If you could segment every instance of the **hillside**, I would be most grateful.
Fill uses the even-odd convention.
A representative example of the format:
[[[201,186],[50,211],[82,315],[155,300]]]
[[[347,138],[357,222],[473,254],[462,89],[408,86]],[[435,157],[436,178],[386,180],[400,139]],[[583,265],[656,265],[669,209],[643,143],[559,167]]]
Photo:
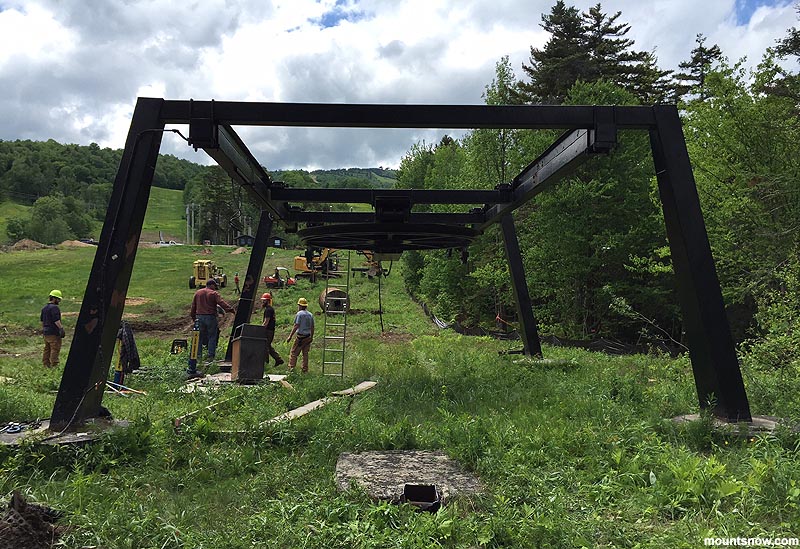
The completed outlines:
[[[66,239],[89,237],[98,238],[122,152],[93,144],[86,146],[60,144],[55,141],[0,141],[0,243],[11,243],[24,237],[55,244]],[[221,193],[217,190],[210,192],[203,180],[214,179],[213,168],[177,158],[171,155],[160,155],[156,167],[150,201],[142,235],[142,241],[157,241],[161,230],[166,240],[184,241],[186,237],[185,202],[201,203],[205,211],[215,213],[217,218],[230,218],[231,214],[223,209],[239,212],[238,204],[220,205],[230,193],[219,198],[208,195]],[[391,188],[396,182],[396,171],[382,168],[347,168],[309,172],[301,170],[273,172],[274,178],[298,187],[321,186],[327,188]],[[57,202],[44,205],[37,212],[29,209],[37,200],[53,196]],[[219,240],[219,233],[230,229],[226,226],[204,231],[218,235],[213,240]],[[34,213],[42,219],[41,223],[30,222]],[[10,219],[15,219],[11,233],[6,230]],[[224,176],[222,184],[226,190],[230,182]],[[258,218],[255,209],[250,216]]]
[[[0,495],[17,488],[33,499],[65,512],[65,546],[149,547],[698,547],[709,536],[791,536],[800,522],[800,472],[796,466],[800,436],[788,430],[746,437],[712,429],[708,420],[682,426],[667,419],[696,409],[690,364],[685,357],[645,356],[615,357],[575,350],[545,348],[545,363],[497,353],[517,347],[516,343],[459,335],[436,328],[402,290],[401,265],[380,286],[385,333],[380,332],[378,281],[357,276],[352,280],[345,379],[321,375],[321,336],[312,345],[311,375],[289,374],[291,389],[275,384],[254,387],[220,386],[207,392],[181,393],[186,354],[170,355],[171,339],[189,336],[188,308],[192,293],[186,283],[194,257],[214,258],[229,273],[245,270],[249,256],[232,254],[233,247],[178,247],[138,250],[124,317],[132,323],[146,374],[130,375],[126,384],[148,394],[123,397],[107,392],[103,402],[116,417],[131,420],[131,426],[90,446],[62,448],[29,445],[14,450],[0,446]],[[70,344],[94,248],[0,253],[0,272],[25,274],[0,287],[0,380],[0,423],[48,417],[61,374],[40,366],[41,338],[36,333],[39,310],[55,279],[66,296],[61,306]],[[410,508],[373,500],[358,489],[340,493],[334,481],[335,466],[341,452],[431,450],[442,451],[480,479],[485,491],[481,496],[451,500],[436,514],[416,513]],[[749,396],[756,413],[800,418],[800,389],[789,379],[779,387],[768,374],[747,372]],[[273,291],[279,319],[275,346],[286,359],[288,348],[284,342],[299,295],[309,298],[320,329],[323,320],[315,300],[325,285],[301,280],[296,288]],[[366,379],[377,381],[376,388],[350,399],[338,400],[295,421],[259,426],[260,422]],[[277,250],[266,258],[264,272],[291,264],[293,250]],[[176,433],[171,419],[222,401],[227,402],[200,414]],[[221,290],[225,299],[236,302],[232,287]],[[267,372],[286,373],[269,365]]]
[[[163,235],[165,241],[173,240],[184,243],[186,239],[186,226],[185,209],[182,191],[153,187],[151,191],[146,212],[140,241],[145,242],[156,241],[160,240],[160,231]]]
[[[276,170],[269,173],[277,181],[282,181],[291,186],[298,187],[331,188],[377,188],[384,189],[394,187],[397,181],[397,170],[378,168],[342,168],[344,169],[316,170],[310,172],[303,170]]]

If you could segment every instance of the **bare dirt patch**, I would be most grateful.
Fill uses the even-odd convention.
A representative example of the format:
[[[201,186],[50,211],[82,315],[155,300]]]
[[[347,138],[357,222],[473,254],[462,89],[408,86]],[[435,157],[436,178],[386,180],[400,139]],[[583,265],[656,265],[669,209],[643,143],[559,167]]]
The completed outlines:
[[[185,333],[191,331],[193,324],[189,318],[177,318],[153,320],[134,318],[129,320],[126,315],[126,320],[135,334],[140,333],[146,333],[150,336],[157,337],[162,336],[171,337],[178,333]]]
[[[153,300],[149,298],[141,297],[126,297],[126,302],[125,300],[126,305],[133,306],[141,305],[152,302]]]
[[[246,247],[239,247],[231,252],[231,254],[240,254],[247,253],[247,251],[248,251]]]

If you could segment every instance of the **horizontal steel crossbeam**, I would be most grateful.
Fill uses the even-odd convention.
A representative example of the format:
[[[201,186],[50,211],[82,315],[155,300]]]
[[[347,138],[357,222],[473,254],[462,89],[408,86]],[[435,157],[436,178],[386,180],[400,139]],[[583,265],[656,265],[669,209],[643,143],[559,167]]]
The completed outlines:
[[[448,190],[388,189],[390,190],[344,188],[340,189],[321,189],[273,187],[270,193],[270,198],[275,201],[338,203],[358,203],[375,205],[376,198],[387,198],[392,199],[407,198],[413,204],[492,204],[510,201],[512,197],[511,190]]]
[[[594,129],[599,119],[613,119],[615,124],[621,129],[652,129],[656,123],[651,107],[641,106],[562,106],[540,105],[408,105],[386,104],[343,104],[189,101],[166,100],[160,113],[167,124],[185,124],[200,113],[206,116],[213,111],[213,119],[221,124],[252,126],[397,128],[475,129],[480,128],[541,129]],[[611,114],[598,116],[601,111]]]

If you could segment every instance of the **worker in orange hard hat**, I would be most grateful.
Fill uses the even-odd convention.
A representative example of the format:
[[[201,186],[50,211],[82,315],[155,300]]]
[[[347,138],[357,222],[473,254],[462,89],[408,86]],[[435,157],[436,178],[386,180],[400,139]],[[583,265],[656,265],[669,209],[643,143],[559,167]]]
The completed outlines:
[[[262,325],[266,328],[266,343],[268,355],[266,361],[269,362],[269,356],[274,358],[276,367],[284,363],[284,361],[278,352],[274,348],[272,344],[274,339],[276,320],[275,310],[272,305],[272,297],[270,293],[264,293],[261,298],[263,313],[263,321]]]
[[[308,363],[309,353],[314,333],[314,318],[312,313],[307,310],[308,302],[306,299],[301,297],[298,301],[298,311],[295,316],[294,325],[292,331],[286,341],[289,342],[294,334],[297,333],[297,337],[290,351],[289,365],[289,369],[293,370],[296,365],[298,356],[302,351],[303,357],[302,370],[303,374],[308,372]]]

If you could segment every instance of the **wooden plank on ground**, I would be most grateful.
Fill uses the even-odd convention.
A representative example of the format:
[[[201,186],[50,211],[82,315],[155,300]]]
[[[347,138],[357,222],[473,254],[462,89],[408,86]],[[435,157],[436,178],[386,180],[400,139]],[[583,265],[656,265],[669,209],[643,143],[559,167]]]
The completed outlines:
[[[370,389],[377,385],[377,382],[373,381],[364,381],[353,387],[344,390],[331,392],[333,395],[340,396],[348,396],[360,393]]]
[[[325,397],[299,407],[260,423],[261,427],[271,424],[287,420],[288,421],[295,419],[323,406],[333,399],[332,397]]]
[[[261,427],[286,420],[289,421],[305,415],[314,410],[323,407],[334,399],[334,397],[326,397],[314,401],[275,417],[260,423],[259,426]],[[353,387],[345,390],[331,392],[335,396],[352,396],[370,389],[377,385],[377,382],[371,381],[365,381]]]

